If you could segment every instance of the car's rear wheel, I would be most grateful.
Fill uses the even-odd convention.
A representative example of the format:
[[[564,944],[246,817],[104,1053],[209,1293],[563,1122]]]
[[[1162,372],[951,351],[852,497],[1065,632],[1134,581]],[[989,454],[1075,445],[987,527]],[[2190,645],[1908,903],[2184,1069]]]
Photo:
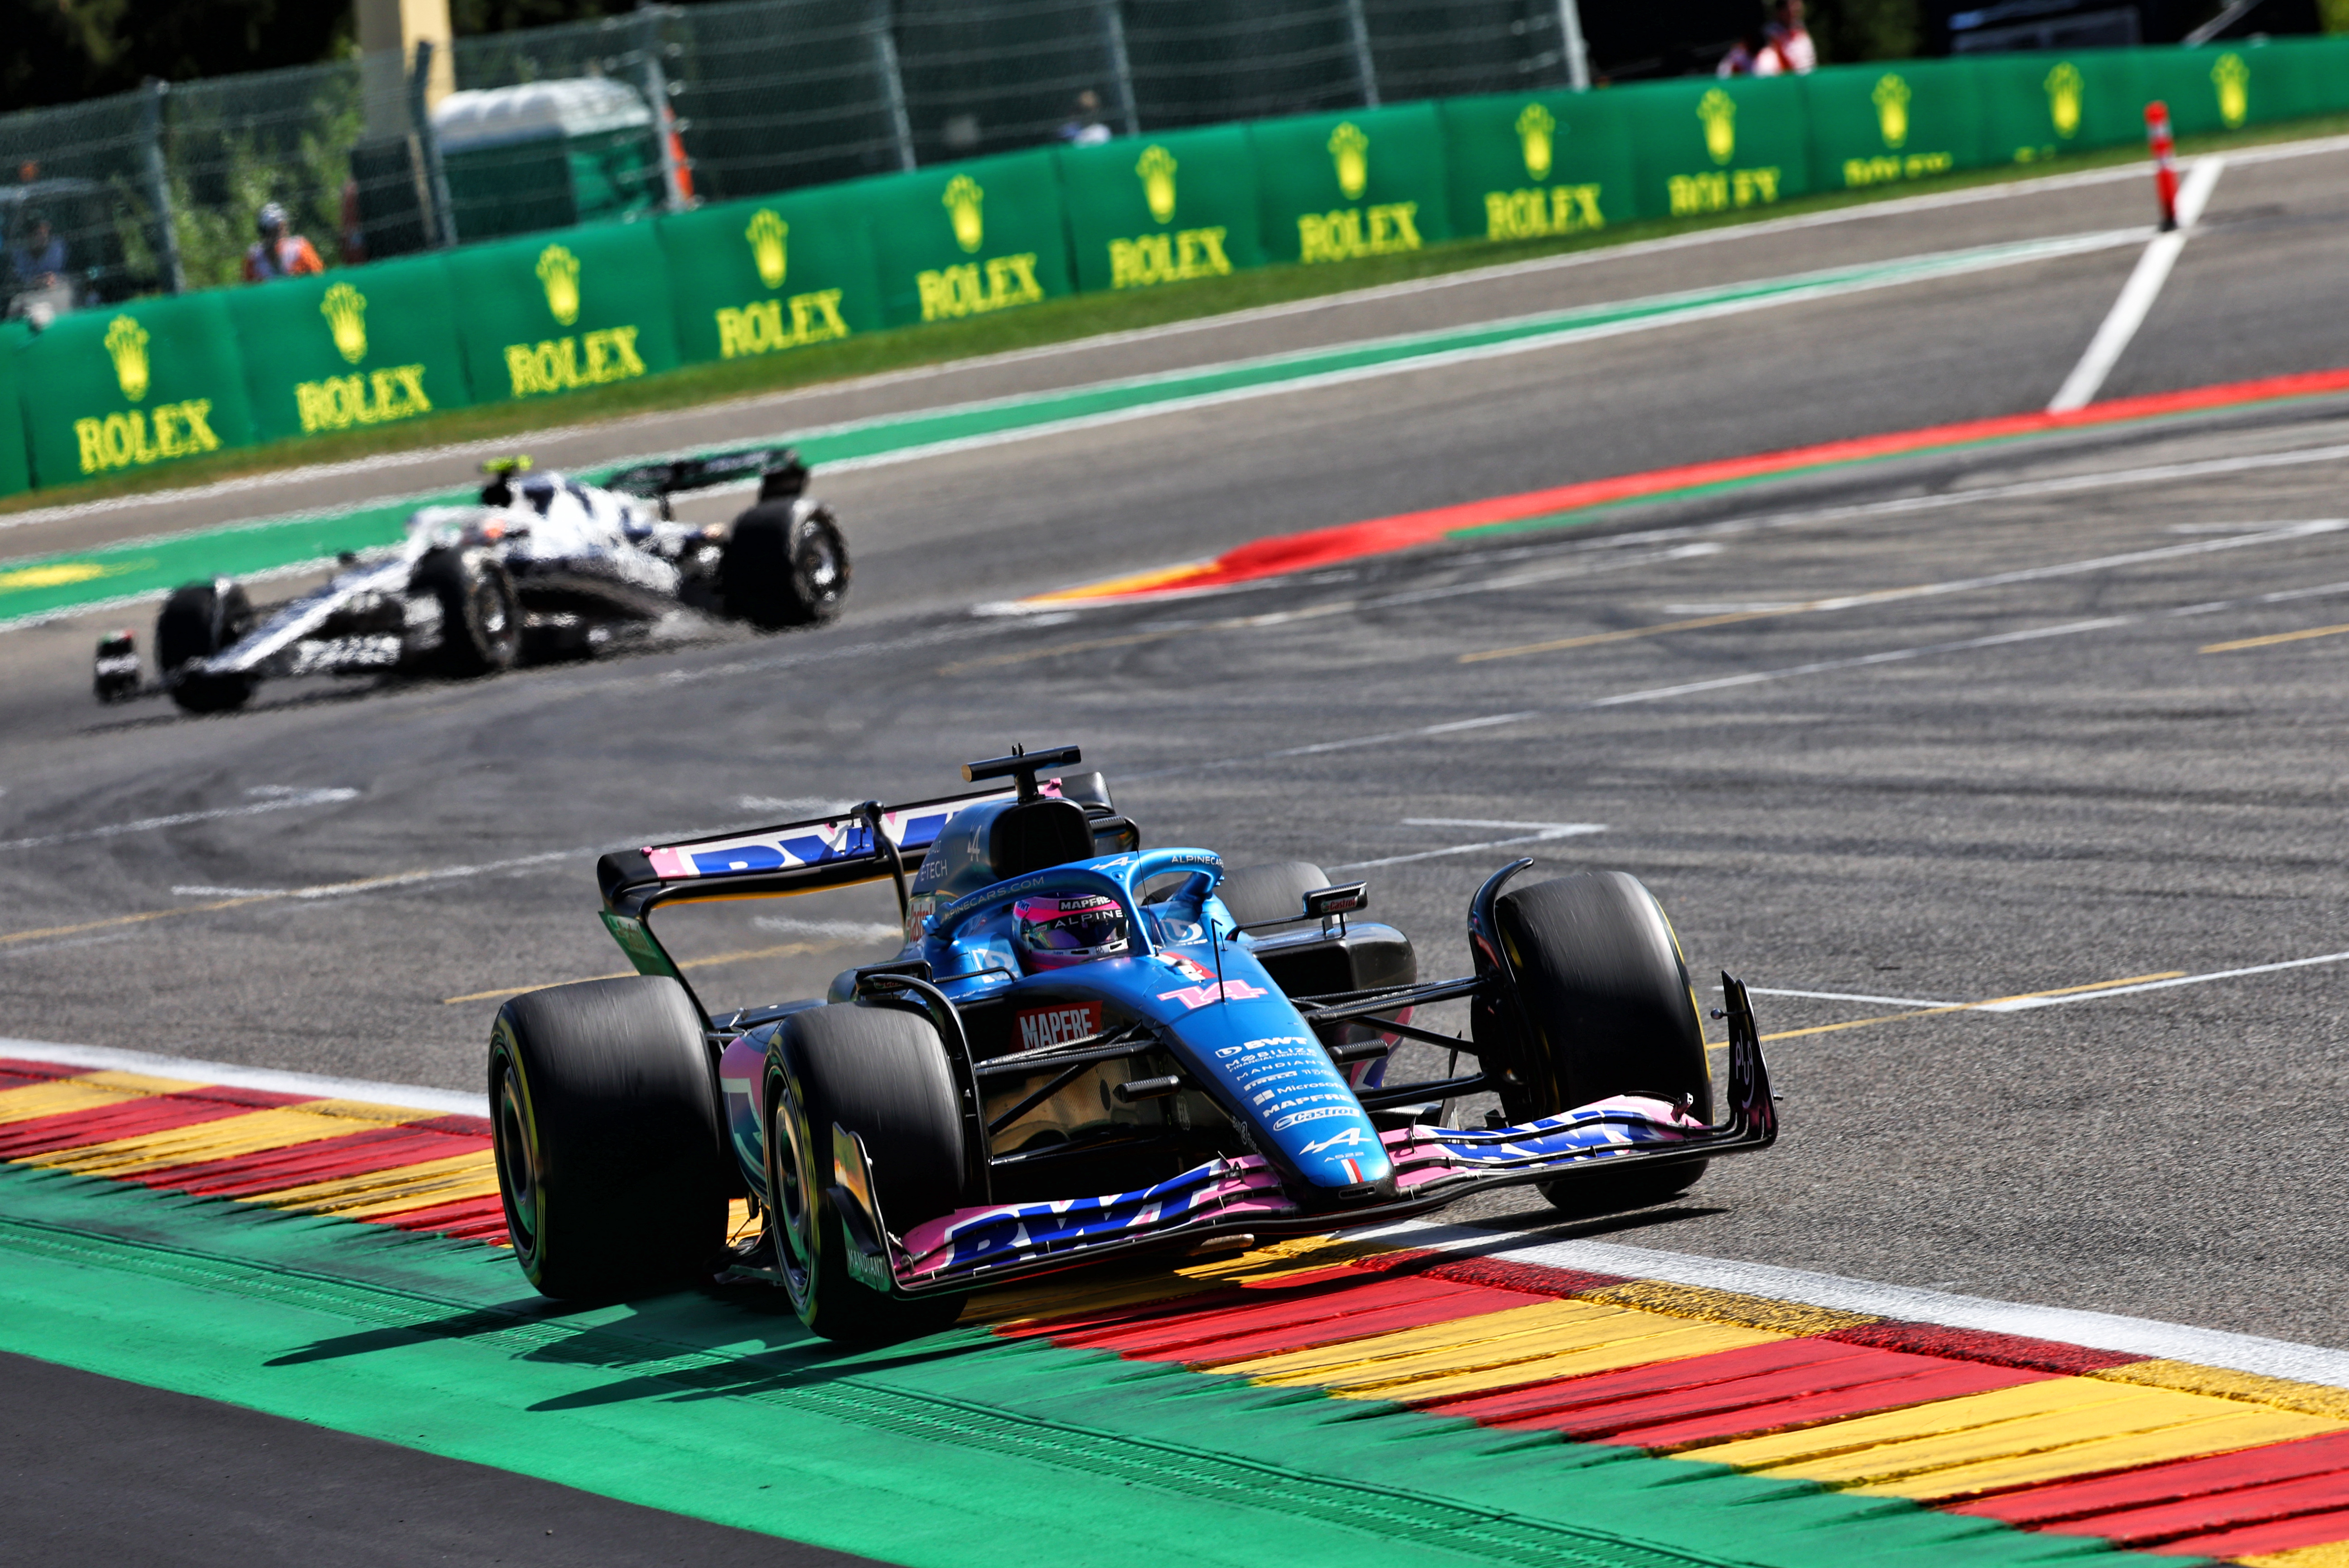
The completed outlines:
[[[502,672],[515,664],[522,641],[521,610],[512,583],[502,567],[481,556],[453,549],[437,549],[425,555],[411,572],[409,592],[430,595],[440,605],[442,628],[441,640],[432,663],[437,673],[455,679],[468,679]]]
[[[1638,879],[1621,872],[1577,874],[1510,891],[1495,901],[1497,933],[1517,977],[1524,1034],[1516,1055],[1517,1083],[1502,1088],[1503,1111],[1514,1124],[1530,1121],[1619,1095],[1639,1094],[1680,1105],[1703,1122],[1713,1118],[1713,1095],[1701,1021],[1678,939],[1656,898]],[[1705,1163],[1690,1161],[1611,1172],[1600,1168],[1540,1184],[1546,1198],[1569,1212],[1593,1212],[1663,1202],[1695,1183]]]
[[[250,631],[255,616],[242,587],[223,578],[214,582],[186,585],[173,591],[161,608],[157,627],[157,656],[164,685],[177,705],[191,713],[211,713],[234,710],[250,700],[256,683],[250,674],[198,672],[185,667],[231,648]]]
[[[724,1249],[727,1194],[717,1091],[699,1019],[682,985],[668,978],[629,977],[555,987],[514,997],[502,1007],[492,1032],[488,1072],[495,1158],[511,1240],[526,1277],[544,1294],[559,1297],[613,1297],[671,1287],[709,1272]]]
[[[802,514],[793,501],[759,504],[738,517],[724,547],[719,570],[724,613],[768,630],[827,622],[838,615],[849,588],[852,568],[843,538],[829,508],[816,504]]]
[[[851,1276],[842,1220],[828,1189],[835,1184],[833,1127],[858,1134],[871,1158],[881,1219],[899,1234],[961,1206],[965,1178],[964,1129],[944,1047],[927,1018],[902,1008],[848,1002],[795,1012],[779,1023],[769,1051],[763,1089],[768,1228],[776,1266],[796,1313],[812,1330],[831,1339],[862,1342],[895,1341],[950,1326],[961,1310],[959,1296],[907,1299],[874,1289]]]

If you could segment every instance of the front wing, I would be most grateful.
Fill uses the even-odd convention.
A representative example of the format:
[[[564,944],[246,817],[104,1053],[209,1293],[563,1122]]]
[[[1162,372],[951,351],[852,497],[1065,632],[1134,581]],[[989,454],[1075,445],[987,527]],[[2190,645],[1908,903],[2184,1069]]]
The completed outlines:
[[[1776,1139],[1776,1113],[1755,1028],[1740,986],[1729,995],[1729,1116],[1716,1127],[1696,1122],[1664,1102],[1633,1096],[1610,1099],[1520,1126],[1477,1130],[1414,1127],[1381,1135],[1397,1176],[1395,1196],[1370,1205],[1309,1209],[1299,1203],[1261,1156],[1219,1158],[1141,1190],[1102,1197],[969,1208],[916,1226],[901,1237],[890,1232],[874,1199],[868,1158],[855,1135],[835,1127],[833,1201],[843,1219],[852,1273],[871,1286],[907,1296],[972,1289],[1127,1253],[1229,1237],[1318,1233],[1413,1218],[1479,1190],[1631,1167],[1704,1159],[1768,1147]]]

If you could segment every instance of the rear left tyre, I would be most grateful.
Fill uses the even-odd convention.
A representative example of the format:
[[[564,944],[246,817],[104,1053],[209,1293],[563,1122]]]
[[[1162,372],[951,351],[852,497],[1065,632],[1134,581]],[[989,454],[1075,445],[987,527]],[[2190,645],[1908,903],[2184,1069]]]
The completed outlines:
[[[1580,873],[1506,892],[1495,904],[1498,936],[1517,975],[1522,1035],[1514,1055],[1517,1082],[1502,1086],[1503,1110],[1512,1123],[1525,1123],[1617,1096],[1636,1094],[1681,1105],[1700,1120],[1712,1121],[1713,1099],[1701,1020],[1677,936],[1654,896],[1638,879],[1621,872]],[[1703,1172],[1704,1161],[1687,1161],[1611,1172],[1601,1169],[1538,1184],[1551,1203],[1571,1213],[1599,1212],[1661,1203],[1689,1189]]]
[[[727,615],[769,630],[828,622],[837,617],[850,587],[852,569],[844,540],[829,508],[816,504],[802,511],[793,501],[781,500],[758,504],[738,517],[724,545],[719,566],[720,597]]]
[[[945,1329],[956,1321],[962,1304],[959,1296],[904,1298],[875,1290],[850,1276],[843,1222],[828,1189],[834,1184],[834,1127],[860,1135],[872,1161],[881,1219],[899,1234],[961,1207],[965,1179],[964,1128],[944,1046],[927,1017],[906,1010],[867,1002],[842,1002],[793,1013],[779,1023],[769,1050],[763,1086],[768,1229],[777,1268],[795,1312],[811,1330],[831,1339],[865,1343],[902,1340]]]
[[[549,1297],[612,1298],[671,1288],[709,1273],[724,1251],[728,1197],[718,1091],[700,1019],[682,985],[667,977],[629,977],[555,987],[514,997],[501,1008],[490,1039],[488,1082],[500,1190],[517,1260],[533,1284]]]
[[[164,685],[176,704],[187,712],[203,714],[232,711],[248,702],[257,684],[251,674],[199,672],[188,666],[230,649],[249,632],[256,618],[243,587],[228,579],[186,585],[171,592],[160,613],[157,629],[157,657]]]

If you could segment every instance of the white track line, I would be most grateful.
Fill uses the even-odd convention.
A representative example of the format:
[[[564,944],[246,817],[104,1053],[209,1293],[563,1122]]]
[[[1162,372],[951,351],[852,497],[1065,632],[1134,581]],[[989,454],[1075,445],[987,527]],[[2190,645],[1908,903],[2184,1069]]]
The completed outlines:
[[[2021,1335],[2333,1386],[2349,1386],[2349,1352],[2117,1314],[2036,1305],[1857,1280],[1832,1274],[1590,1241],[1543,1241],[1473,1227],[1415,1221],[1361,1233],[1402,1243],[1738,1293],[1894,1319]]]
[[[1943,1001],[1857,993],[1841,993],[1747,986],[1750,994],[1781,997],[1854,1002],[1922,1008],[1954,1007],[1965,1005]]]
[[[1606,832],[1606,825],[1587,823],[1556,824],[1482,823],[1457,819],[1405,819],[1405,826],[1474,826],[1494,827],[1529,827],[1537,831],[1519,836],[1375,859],[1328,867],[1332,871],[1375,868],[1475,852]]]
[[[113,1048],[0,1038],[0,1056],[25,1058],[95,1070],[119,1071],[271,1092],[357,1100],[395,1107],[485,1116],[490,1113],[486,1094],[284,1071]]]
[[[252,805],[181,813],[89,828],[0,842],[0,852],[48,847],[163,829],[206,821],[250,816],[288,809],[339,803],[357,798],[360,792],[355,788],[336,787],[272,792],[269,798]]]
[[[2033,997],[1970,1005],[1969,1012],[2007,1012],[2097,1001],[2146,992],[2209,983],[2230,979],[2349,962],[2349,950],[2317,956],[2120,986],[2067,996]]]
[[[2156,235],[2147,247],[2124,288],[2085,353],[2046,408],[2052,413],[2081,409],[2092,400],[2140,327],[2158,296],[2225,165],[2224,158],[2213,156],[2199,161],[2187,178],[2177,200],[2177,229]]]

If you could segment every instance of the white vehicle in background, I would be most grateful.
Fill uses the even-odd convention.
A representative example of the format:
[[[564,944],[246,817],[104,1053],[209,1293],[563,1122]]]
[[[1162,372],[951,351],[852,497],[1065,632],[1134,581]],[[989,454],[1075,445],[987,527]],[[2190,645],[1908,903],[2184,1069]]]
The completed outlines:
[[[527,458],[492,464],[478,504],[419,508],[397,549],[372,560],[347,555],[332,581],[301,598],[255,608],[241,586],[226,578],[181,586],[165,602],[155,631],[160,682],[145,685],[130,633],[102,639],[93,670],[97,697],[107,703],[160,690],[189,712],[211,713],[242,707],[264,679],[401,672],[462,679],[497,673],[521,661],[588,654],[630,627],[646,627],[687,607],[771,630],[825,622],[838,615],[851,581],[849,554],[830,508],[806,493],[808,470],[789,449],[756,449],[636,467],[593,486],[553,472],[532,472]],[[670,495],[747,481],[758,483],[757,502],[723,528],[674,522]]]

